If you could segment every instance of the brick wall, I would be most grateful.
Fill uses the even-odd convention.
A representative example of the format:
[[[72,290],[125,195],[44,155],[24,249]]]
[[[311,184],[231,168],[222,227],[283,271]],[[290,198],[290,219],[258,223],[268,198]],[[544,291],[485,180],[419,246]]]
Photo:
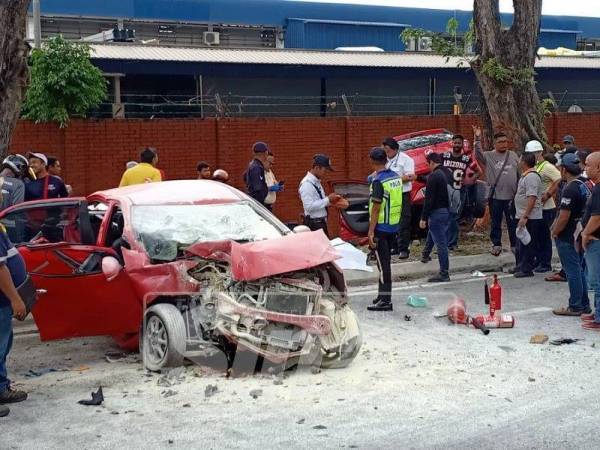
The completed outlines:
[[[363,179],[370,172],[366,154],[370,148],[379,144],[384,137],[423,129],[444,127],[471,137],[471,125],[478,122],[477,116],[402,116],[397,117],[318,118],[204,119],[107,120],[75,120],[63,129],[53,125],[21,121],[14,135],[10,151],[22,153],[32,148],[59,157],[64,168],[64,179],[73,186],[75,194],[81,195],[116,186],[128,161],[138,159],[139,150],[145,146],[155,146],[159,151],[159,167],[164,170],[169,179],[196,178],[195,168],[198,161],[205,160],[214,167],[228,170],[234,187],[243,188],[242,176],[251,157],[251,146],[257,140],[267,141],[276,154],[275,172],[279,180],[286,180],[286,192],[279,194],[275,212],[285,221],[297,221],[302,208],[297,193],[297,186],[309,167],[314,153],[328,153],[337,171],[332,176],[338,179]],[[563,135],[573,133],[580,148],[600,149],[600,114],[559,114],[548,119],[546,124],[550,140],[560,143]]]

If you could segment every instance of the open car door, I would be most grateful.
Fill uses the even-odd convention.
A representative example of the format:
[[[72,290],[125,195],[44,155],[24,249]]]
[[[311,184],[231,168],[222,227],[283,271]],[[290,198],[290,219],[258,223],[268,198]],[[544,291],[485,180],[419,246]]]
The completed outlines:
[[[364,244],[368,233],[369,223],[369,211],[368,207],[370,194],[369,186],[366,182],[353,180],[354,181],[336,181],[330,183],[332,191],[344,197],[349,202],[349,207],[344,210],[339,210],[339,235],[343,240],[357,244]]]
[[[87,203],[84,198],[73,198],[24,203],[4,211],[0,218],[11,238],[24,258],[29,272],[37,289],[47,291],[40,296],[32,312],[42,340],[101,335],[116,335],[124,333],[135,333],[140,329],[141,307],[135,295],[127,274],[122,269],[117,277],[109,282],[102,271],[102,259],[107,256],[116,256],[114,250],[96,244],[96,236],[90,224]]]

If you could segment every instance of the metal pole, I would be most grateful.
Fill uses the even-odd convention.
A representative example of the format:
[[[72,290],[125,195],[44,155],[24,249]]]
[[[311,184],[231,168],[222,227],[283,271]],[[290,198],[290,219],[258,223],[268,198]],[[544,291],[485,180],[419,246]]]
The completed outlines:
[[[199,77],[199,88],[200,100],[200,104],[201,118],[204,118],[204,111],[203,92],[203,77],[201,74]]]
[[[34,42],[35,48],[41,48],[41,11],[40,0],[33,0],[33,7],[34,29]]]

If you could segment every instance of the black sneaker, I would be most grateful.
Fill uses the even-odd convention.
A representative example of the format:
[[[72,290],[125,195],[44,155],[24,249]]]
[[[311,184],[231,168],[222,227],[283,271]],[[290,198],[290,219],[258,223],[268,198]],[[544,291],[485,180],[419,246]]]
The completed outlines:
[[[391,302],[381,301],[380,300],[377,304],[371,305],[367,307],[368,312],[369,311],[393,311],[393,306]]]
[[[432,277],[428,279],[428,282],[431,283],[436,283],[447,282],[451,281],[449,276],[447,275],[439,274],[437,275]]]
[[[516,278],[522,278],[533,277],[536,275],[532,272],[525,272],[517,271],[513,273],[513,276]]]
[[[427,263],[431,261],[433,259],[429,256],[427,255],[423,255],[422,254],[420,262],[421,261],[423,263]]]
[[[399,254],[399,258],[402,259],[408,259],[410,255],[411,254],[407,251],[400,251]]]
[[[379,298],[375,298],[372,302],[373,305],[374,303],[374,305],[378,303],[379,303],[380,299],[379,301]]]
[[[27,393],[22,391],[13,390],[9,388],[9,389],[1,393],[0,394],[0,404],[17,403],[27,400]]]
[[[8,407],[4,406],[0,406],[0,417],[4,417],[8,415],[10,411]]]

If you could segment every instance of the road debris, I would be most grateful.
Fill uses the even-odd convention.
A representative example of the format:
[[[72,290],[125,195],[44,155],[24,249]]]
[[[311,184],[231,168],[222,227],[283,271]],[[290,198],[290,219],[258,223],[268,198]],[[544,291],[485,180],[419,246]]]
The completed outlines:
[[[97,406],[101,405],[104,401],[103,391],[102,387],[99,387],[96,393],[92,392],[91,395],[91,400],[82,400],[78,401],[79,404],[87,406]]]
[[[117,351],[109,351],[105,353],[105,360],[110,363],[114,363],[120,361],[124,359],[128,356],[126,353]]]
[[[157,380],[157,385],[163,387],[170,387],[181,384],[185,379],[185,367],[178,367],[168,371],[162,376]]]
[[[486,275],[482,272],[477,270],[473,272],[472,272],[471,276],[474,277],[486,277]]]
[[[162,398],[166,398],[174,396],[178,394],[178,392],[170,389],[162,392],[161,391],[161,395],[164,397]]]
[[[556,346],[567,345],[575,343],[584,340],[582,339],[565,338],[561,338],[559,339],[555,339],[550,341],[549,343]]]
[[[322,430],[327,429],[327,427],[323,425],[315,425],[317,426],[313,426],[312,428],[318,430]]]
[[[253,389],[255,390],[251,390],[249,394],[253,399],[257,399],[259,397],[263,395],[263,390],[261,389]]]
[[[405,315],[404,318],[405,321],[410,322],[412,319],[413,318],[409,315]]]
[[[536,380],[535,378],[531,377],[529,377],[528,380],[530,382],[535,382]]]
[[[423,308],[427,307],[428,303],[428,299],[424,296],[410,295],[407,300],[407,305],[412,307],[419,308]]]
[[[218,387],[219,386],[210,384],[206,386],[204,396],[205,394],[205,398],[207,398],[211,397],[217,393],[218,391]]]
[[[305,423],[305,419],[303,418],[299,420],[296,422],[296,423],[300,425]]]
[[[549,339],[547,335],[541,334],[537,334],[533,336],[532,336],[530,340],[530,343],[533,344],[545,344],[548,340]]]
[[[516,349],[513,348],[508,346],[498,346],[498,348],[508,353],[516,352]]]

